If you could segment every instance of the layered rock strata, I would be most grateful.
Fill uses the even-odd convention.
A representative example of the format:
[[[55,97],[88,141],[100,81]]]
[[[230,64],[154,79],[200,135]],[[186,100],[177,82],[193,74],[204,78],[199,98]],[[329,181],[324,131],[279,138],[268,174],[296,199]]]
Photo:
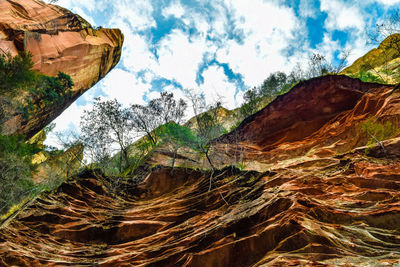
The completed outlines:
[[[236,130],[214,142],[213,158],[221,169],[213,173],[180,167],[173,170],[169,167],[171,158],[160,149],[148,162],[159,166],[140,169],[133,178],[110,179],[94,173],[83,173],[77,178],[65,183],[55,192],[44,194],[12,220],[2,226],[0,232],[0,264],[6,266],[62,266],[67,265],[90,266],[94,265],[105,266],[395,266],[400,261],[400,166],[399,157],[400,137],[384,141],[385,154],[378,145],[366,156],[363,147],[368,137],[360,130],[360,123],[370,116],[399,126],[400,92],[393,86],[368,84],[342,76],[326,76],[302,83],[287,94],[278,98],[267,107],[245,121]],[[183,166],[185,160],[198,167],[207,167],[200,160],[182,152],[176,164]],[[234,167],[239,162],[234,157],[241,154],[241,170]]]

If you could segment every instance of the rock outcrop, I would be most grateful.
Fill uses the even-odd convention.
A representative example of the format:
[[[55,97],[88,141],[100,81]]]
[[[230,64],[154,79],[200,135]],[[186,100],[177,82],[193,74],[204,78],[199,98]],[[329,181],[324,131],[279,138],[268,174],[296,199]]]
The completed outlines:
[[[360,125],[363,121],[372,116],[378,118],[379,122],[391,121],[399,128],[400,108],[397,102],[400,93],[396,86],[362,82],[358,79],[353,79],[343,75],[329,75],[323,77],[315,78],[299,84],[288,93],[277,98],[265,108],[243,121],[236,130],[216,140],[215,152],[218,158],[222,158],[221,164],[235,164],[238,157],[242,157],[242,163],[249,164],[248,169],[257,170],[273,167],[275,163],[283,164],[287,162],[311,160],[315,158],[328,157],[348,152],[357,147],[364,145],[370,137],[362,130]],[[237,143],[242,144],[237,148]]]
[[[400,261],[400,168],[399,157],[400,137],[384,141],[385,155],[377,145],[366,157],[363,146],[369,137],[361,130],[360,123],[370,116],[374,116],[380,121],[390,121],[398,127],[400,123],[400,91],[394,86],[364,83],[344,76],[325,76],[301,83],[288,93],[279,97],[264,109],[247,119],[233,132],[214,141],[212,157],[220,169],[214,173],[179,167],[172,170],[168,165],[171,159],[161,149],[150,158],[147,164],[160,164],[152,168],[140,168],[133,179],[115,180],[87,172],[64,184],[55,192],[44,194],[11,221],[0,228],[0,266],[61,266],[65,265],[136,266],[393,266]],[[185,166],[185,161],[204,169],[205,163],[182,152],[175,165]]]
[[[6,122],[3,131],[8,134],[17,133],[24,134],[28,137],[32,136],[55,118],[80,96],[84,92],[95,84],[107,74],[119,62],[123,41],[123,36],[119,29],[93,29],[91,25],[78,15],[58,6],[47,4],[39,0],[5,0],[0,2],[0,53],[15,55],[21,51],[26,50],[33,53],[34,69],[43,74],[54,77],[60,71],[70,75],[75,85],[71,97],[65,100],[63,104],[53,107],[49,110],[39,106],[27,121],[22,114],[17,112]]]
[[[360,58],[356,60],[353,64],[342,71],[341,73],[347,75],[354,77],[359,77],[362,75],[369,74],[384,82],[394,84],[400,82],[400,71],[399,67],[400,61],[400,34],[394,34],[387,37],[378,47],[371,50],[367,54]]]

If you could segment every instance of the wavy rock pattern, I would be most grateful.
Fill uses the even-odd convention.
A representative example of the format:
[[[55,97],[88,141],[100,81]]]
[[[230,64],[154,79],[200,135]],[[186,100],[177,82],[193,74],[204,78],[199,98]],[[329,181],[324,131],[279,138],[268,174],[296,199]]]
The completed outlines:
[[[246,119],[236,130],[216,140],[215,157],[220,158],[220,164],[237,164],[239,157],[247,165],[247,169],[262,171],[277,166],[284,166],[295,161],[301,162],[317,160],[324,158],[328,161],[334,155],[348,152],[355,148],[365,145],[370,137],[362,131],[360,125],[363,121],[371,116],[377,117],[380,122],[391,121],[395,126],[400,127],[400,106],[399,102],[400,92],[397,87],[393,86],[370,83],[364,83],[359,80],[340,75],[315,78],[300,84],[287,94],[280,96],[264,109]]]
[[[140,188],[128,187],[129,195],[116,196],[102,179],[84,178],[65,184],[56,192],[41,197],[0,231],[0,263],[5,266],[77,265],[124,266],[246,266],[255,265],[282,266],[308,264],[359,266],[369,263],[373,266],[386,263],[395,264],[400,258],[400,164],[383,165],[352,161],[347,159],[336,159],[335,164],[322,164],[313,171],[287,168],[265,173],[242,172],[228,168],[215,174],[212,191],[208,192],[209,178],[198,172],[176,169],[172,177],[168,168],[153,171]],[[159,191],[165,188],[163,183],[171,184],[167,192]]]
[[[400,95],[396,87],[365,83],[342,76],[326,76],[300,84],[289,93],[280,97],[266,108],[245,121],[236,131],[217,140],[214,145],[214,157],[222,168],[212,175],[210,192],[210,174],[189,169],[177,168],[173,171],[166,165],[170,162],[165,153],[156,153],[150,162],[165,164],[149,170],[143,169],[135,182],[126,179],[117,183],[92,173],[86,173],[64,184],[55,192],[41,196],[14,219],[5,223],[0,230],[0,266],[62,266],[66,265],[89,266],[345,266],[396,266],[400,261],[400,164],[399,160],[400,138],[384,141],[388,156],[383,158],[379,146],[372,150],[373,157],[365,157],[362,146],[367,141],[358,124],[370,115],[399,124]],[[223,164],[231,165],[238,151],[242,151],[247,170],[241,171],[230,166],[223,168]]]

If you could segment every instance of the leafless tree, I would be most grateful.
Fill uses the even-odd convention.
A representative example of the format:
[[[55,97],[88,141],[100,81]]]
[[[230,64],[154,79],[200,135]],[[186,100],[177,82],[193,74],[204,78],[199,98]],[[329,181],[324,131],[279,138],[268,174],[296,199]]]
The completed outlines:
[[[197,150],[203,154],[204,154],[213,171],[216,169],[210,157],[210,152],[211,146],[210,141],[219,136],[220,136],[224,129],[219,121],[219,113],[222,106],[221,102],[217,101],[212,104],[207,104],[204,95],[196,92],[194,90],[186,89],[184,92],[189,100],[191,104],[196,121],[196,125],[194,127],[194,131],[197,137]],[[211,178],[210,181],[211,184]]]
[[[183,118],[187,105],[185,101],[181,99],[177,101],[174,98],[173,93],[161,92],[159,98],[154,99],[150,101],[148,105],[145,106],[136,104],[131,106],[131,110],[129,120],[133,128],[139,132],[146,135],[151,142],[155,145],[159,142],[160,136],[160,132],[156,130],[160,126],[172,122],[172,121],[179,124]]]
[[[125,167],[129,165],[129,159],[128,148],[136,136],[130,123],[129,123],[130,114],[130,110],[126,108],[122,108],[122,106],[116,99],[104,101],[97,97],[92,110],[86,110],[81,118],[81,138],[83,142],[94,154],[96,162],[111,157],[111,150],[113,145],[117,145],[121,151],[120,156],[120,172],[122,169],[122,159],[125,163]]]

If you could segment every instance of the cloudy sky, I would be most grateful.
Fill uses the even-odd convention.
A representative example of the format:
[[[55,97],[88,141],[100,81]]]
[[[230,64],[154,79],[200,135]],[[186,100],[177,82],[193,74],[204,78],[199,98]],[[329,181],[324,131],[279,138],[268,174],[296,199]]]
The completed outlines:
[[[170,91],[181,97],[183,88],[191,88],[204,92],[207,100],[211,101],[223,96],[224,105],[228,108],[236,108],[242,101],[243,92],[248,88],[259,85],[271,72],[280,71],[289,72],[297,62],[305,63],[312,53],[321,53],[330,61],[335,62],[343,49],[351,50],[350,63],[371,49],[373,45],[366,43],[366,29],[372,29],[389,11],[400,7],[400,0],[204,0],[59,0],[58,4],[79,14],[93,25],[121,29],[125,36],[125,42],[120,63],[101,81],[86,93],[56,120],[56,131],[60,131],[77,128],[83,110],[90,108],[94,97],[100,96],[104,99],[116,98],[125,105],[133,103],[143,104],[150,99],[158,96],[158,91]]]

